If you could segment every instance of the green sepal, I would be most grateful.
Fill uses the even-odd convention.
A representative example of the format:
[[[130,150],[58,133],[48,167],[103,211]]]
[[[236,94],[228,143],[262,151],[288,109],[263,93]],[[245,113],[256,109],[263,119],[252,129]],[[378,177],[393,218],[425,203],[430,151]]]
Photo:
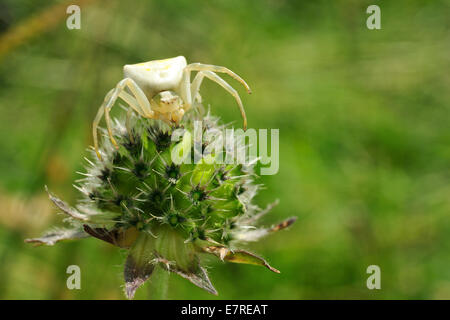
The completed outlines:
[[[154,238],[150,235],[144,232],[140,232],[139,236],[131,248],[125,263],[124,273],[125,285],[125,292],[128,299],[133,299],[135,292],[151,275],[155,267],[153,259],[155,258],[154,253]]]
[[[56,229],[46,233],[42,237],[38,238],[25,239],[24,241],[27,243],[33,243],[37,246],[44,245],[52,246],[56,243],[65,240],[72,240],[84,238],[89,237],[86,233],[79,229]]]
[[[49,198],[56,206],[60,210],[71,218],[71,219],[87,223],[104,224],[113,222],[113,219],[119,216],[121,213],[115,213],[107,211],[99,213],[91,214],[85,214],[80,212],[76,209],[68,205],[68,204],[51,193],[49,191],[47,187],[45,187],[48,194]]]
[[[268,262],[264,259],[250,252],[243,250],[231,250],[225,247],[213,246],[203,248],[203,251],[209,253],[213,254],[217,256],[222,260],[234,263],[247,264],[263,266],[271,271],[276,273],[280,273],[280,271],[270,266]]]
[[[139,231],[134,227],[129,228],[125,230],[119,229],[108,230],[105,228],[93,228],[87,225],[82,225],[85,232],[94,237],[119,247],[122,248],[127,248],[131,247],[139,235]]]

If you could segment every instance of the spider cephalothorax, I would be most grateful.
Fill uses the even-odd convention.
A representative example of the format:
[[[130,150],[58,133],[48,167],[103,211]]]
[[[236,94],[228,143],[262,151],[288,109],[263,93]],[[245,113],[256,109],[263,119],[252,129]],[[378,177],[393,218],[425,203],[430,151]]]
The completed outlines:
[[[197,63],[188,64],[182,55],[174,58],[159,60],[124,66],[124,78],[107,95],[94,120],[93,127],[94,146],[98,157],[102,159],[98,149],[97,127],[104,114],[110,139],[114,146],[118,146],[111,129],[110,111],[117,99],[120,98],[128,104],[128,119],[133,111],[145,118],[162,120],[168,123],[179,123],[186,111],[190,109],[194,101],[201,101],[199,90],[204,77],[216,82],[232,95],[237,101],[243,120],[244,131],[247,125],[246,115],[240,98],[236,90],[215,73],[226,73],[244,85],[248,92],[252,92],[244,80],[232,71],[224,67]],[[198,72],[191,84],[190,77],[191,72]],[[127,131],[132,132],[128,126]]]

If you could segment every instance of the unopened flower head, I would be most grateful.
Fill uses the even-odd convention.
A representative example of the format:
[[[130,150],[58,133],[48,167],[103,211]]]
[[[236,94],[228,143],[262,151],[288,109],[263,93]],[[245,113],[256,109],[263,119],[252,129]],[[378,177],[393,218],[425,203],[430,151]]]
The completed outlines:
[[[28,239],[27,242],[50,245],[62,240],[80,238],[91,236],[128,250],[124,268],[125,292],[128,298],[133,298],[135,292],[152,274],[156,268],[162,268],[168,272],[177,274],[213,294],[217,294],[201,261],[202,255],[213,255],[224,261],[264,266],[273,272],[279,272],[260,257],[239,247],[244,243],[257,240],[271,233],[285,228],[294,222],[296,218],[290,218],[275,226],[267,227],[257,227],[258,220],[272,208],[275,203],[262,210],[252,201],[260,186],[254,183],[256,176],[253,171],[254,162],[244,164],[236,162],[226,163],[215,163],[215,148],[200,161],[174,161],[174,156],[195,158],[195,145],[207,145],[213,143],[209,135],[202,135],[197,141],[193,133],[195,116],[187,116],[176,126],[170,126],[158,120],[150,120],[132,116],[129,122],[116,120],[112,128],[118,149],[106,137],[100,150],[101,160],[92,152],[86,170],[76,186],[82,194],[76,206],[72,207],[49,192],[50,199],[66,216],[73,228],[53,230],[40,238]],[[204,129],[223,129],[216,117],[208,116],[201,118]],[[183,130],[178,139],[173,139],[174,130]],[[229,157],[225,147],[220,151]],[[240,140],[240,147],[245,148],[244,142]]]

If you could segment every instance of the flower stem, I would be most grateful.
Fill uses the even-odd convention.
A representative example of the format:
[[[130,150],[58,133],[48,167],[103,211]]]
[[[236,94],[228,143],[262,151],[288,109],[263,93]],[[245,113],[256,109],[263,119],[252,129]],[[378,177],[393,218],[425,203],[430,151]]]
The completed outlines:
[[[168,272],[162,268],[157,266],[154,271],[150,279],[150,299],[155,300],[167,300],[169,276],[169,272]]]

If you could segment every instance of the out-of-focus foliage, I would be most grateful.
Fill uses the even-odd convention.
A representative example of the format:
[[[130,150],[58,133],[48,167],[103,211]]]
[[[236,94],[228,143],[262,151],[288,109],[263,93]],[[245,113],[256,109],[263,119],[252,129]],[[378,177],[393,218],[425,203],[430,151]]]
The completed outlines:
[[[58,219],[44,192],[45,183],[60,196],[75,201],[76,192],[71,186],[81,168],[86,146],[91,144],[91,122],[104,96],[122,77],[122,65],[184,54],[188,60],[227,66],[241,75],[252,87],[254,94],[248,97],[239,89],[248,115],[250,128],[280,128],[280,172],[260,179],[268,187],[257,197],[261,207],[279,198],[280,204],[264,222],[270,223],[294,214],[300,218],[292,228],[250,247],[265,257],[282,273],[278,275],[249,266],[214,263],[211,277],[221,294],[218,298],[265,299],[347,298],[450,298],[450,228],[448,216],[450,209],[450,132],[449,128],[450,76],[449,1],[287,1],[275,0],[253,1],[230,0],[212,1],[111,1],[96,0],[81,6],[82,25],[80,30],[67,30],[65,20],[38,32],[0,56],[0,298],[19,298],[108,299],[121,298],[123,256],[115,248],[91,239],[48,247],[34,248],[22,242],[24,238],[36,235]],[[0,4],[0,37],[14,33],[31,18],[65,2],[3,0]],[[205,83],[202,91],[204,100],[216,115],[240,125],[239,113],[233,99],[215,84]],[[215,298],[174,276],[170,280],[169,298]],[[366,288],[366,267],[372,264],[380,265],[382,274],[382,290],[372,292]],[[366,7],[375,2],[381,7],[382,29],[374,32],[366,28]],[[72,264],[80,265],[82,273],[82,290],[66,289],[66,267]],[[136,298],[148,298],[149,294],[140,289]]]

